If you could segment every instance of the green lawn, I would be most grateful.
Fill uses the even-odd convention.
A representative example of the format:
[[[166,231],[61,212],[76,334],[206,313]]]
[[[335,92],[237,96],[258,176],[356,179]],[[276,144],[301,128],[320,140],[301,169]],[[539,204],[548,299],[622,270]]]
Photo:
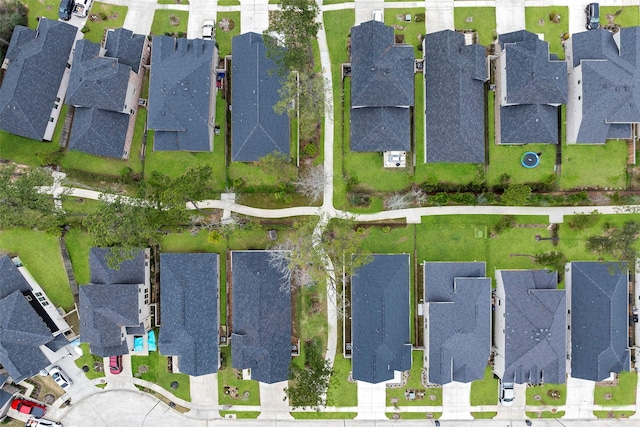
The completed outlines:
[[[99,43],[103,40],[105,31],[107,29],[114,29],[122,27],[128,10],[127,6],[118,6],[99,2],[95,2],[91,8],[90,14],[100,16],[102,14],[106,15],[106,20],[99,19],[96,21],[87,20],[85,25],[86,31],[84,35],[84,38],[95,43]]]
[[[474,419],[490,419],[494,418],[497,414],[497,412],[471,412],[471,416],[472,415]]]
[[[242,182],[241,186],[244,191],[252,192],[256,191],[269,192],[279,192],[279,185],[286,185],[286,183],[295,181],[297,178],[297,170],[294,159],[292,163],[277,171],[271,172],[262,165],[258,163],[232,162],[229,167],[229,179],[231,183],[235,183]]]
[[[472,382],[470,394],[470,402],[472,406],[489,405],[496,405],[498,401],[498,379],[493,374],[492,369],[489,365],[485,370],[485,371],[483,380],[477,380]],[[478,418],[483,417],[480,415],[474,418]],[[482,414],[481,412],[476,414]]]
[[[158,0],[158,4],[175,4],[188,5],[190,1],[186,0]]]
[[[105,376],[104,371],[98,372],[94,370],[94,362],[98,362],[103,363],[103,358],[95,356],[90,353],[89,344],[83,343],[79,345],[83,352],[83,356],[76,360],[75,362],[78,367],[82,369],[85,365],[89,367],[89,371],[85,373],[90,380],[103,377]]]
[[[41,17],[45,17],[55,21],[58,20],[58,8],[61,3],[57,0],[27,0],[22,2],[27,5],[29,10],[28,17],[28,26],[33,29],[35,29],[37,25],[37,18]]]
[[[566,384],[545,384],[539,386],[531,387],[527,387],[526,392],[526,405],[534,405],[557,406],[565,405],[567,391]],[[554,398],[553,395],[554,392],[558,392],[559,396]],[[535,399],[537,395],[540,399]]]
[[[412,412],[402,412],[398,414],[400,419],[412,419],[416,420],[421,419],[425,420],[430,419],[438,419],[443,413],[434,413]],[[389,419],[393,419],[395,413],[385,413]]]
[[[412,365],[406,385],[398,388],[386,388],[386,406],[438,406],[442,405],[442,390],[440,387],[434,388],[426,388],[422,385],[421,378],[423,366],[423,350],[412,351]],[[407,400],[404,392],[408,389],[426,390],[424,399]],[[398,399],[397,403],[392,403],[392,399]],[[432,400],[431,396],[435,396],[435,400]]]
[[[231,346],[220,347],[223,369],[218,370],[218,379],[219,401],[219,405],[248,405],[255,406],[260,404],[259,389],[259,382],[252,380],[242,380],[237,377],[237,370],[232,367],[231,354]],[[225,387],[236,387],[238,391],[238,398],[233,398],[229,395],[225,393]],[[245,399],[244,395],[248,391],[249,397]]]
[[[569,12],[568,7],[562,6],[551,6],[547,7],[525,7],[525,26],[528,31],[538,34],[544,34],[544,40],[549,43],[550,53],[557,55],[560,59],[564,58],[564,53],[561,42],[561,35],[568,32],[569,18]],[[560,23],[552,22],[549,18],[551,13],[558,13],[560,16]]]
[[[608,15],[611,15],[613,24],[617,24],[623,27],[635,26],[640,25],[640,9],[636,6],[601,6],[600,9],[601,25],[606,25],[608,22]]]
[[[291,412],[292,417],[295,419],[354,419],[358,414],[354,412]]]
[[[404,43],[412,45],[414,47],[414,51],[416,58],[422,58],[422,52],[417,48],[422,45],[419,36],[425,35],[425,21],[420,22],[416,22],[415,17],[416,14],[425,14],[425,8],[403,8],[399,9],[395,8],[393,9],[387,9],[384,14],[384,20],[386,25],[394,27],[398,25],[404,28],[401,30],[395,27],[394,34],[404,36]],[[411,15],[411,22],[405,22],[405,15]]]
[[[151,28],[151,34],[156,35],[162,35],[166,33],[176,34],[181,32],[186,34],[188,19],[188,11],[170,10],[156,10]],[[171,21],[172,17],[177,18],[177,25],[173,25]]]
[[[240,1],[238,0],[220,0],[216,3],[220,6],[238,6],[240,5]]]
[[[496,13],[494,7],[456,7],[454,10],[454,24],[456,30],[475,30],[478,34],[478,43],[485,46],[490,45],[493,41],[496,30]]]
[[[626,187],[626,174],[627,146],[625,141],[619,140],[612,140],[603,145],[579,144],[563,145],[562,150],[562,168],[559,182],[562,189],[590,187],[622,189]],[[597,167],[593,166],[597,160]]]
[[[594,403],[597,405],[609,405],[613,406],[634,405],[636,401],[637,372],[621,372],[618,376],[618,385],[613,387],[599,386],[595,386],[594,397]],[[605,399],[605,395],[610,394],[611,399]]]
[[[236,419],[255,419],[259,416],[260,412],[249,411],[245,412],[231,411],[219,411],[220,415],[224,417],[228,414],[235,414]]]
[[[61,255],[57,238],[40,231],[18,229],[0,230],[0,251],[12,255],[18,255],[27,269],[44,290],[48,297],[54,305],[60,306],[69,312],[74,306],[73,297],[68,282]]]
[[[350,3],[355,1],[353,0],[323,0],[323,5],[339,4],[344,3]],[[271,3],[272,0],[270,0]],[[276,2],[279,3],[279,1]]]
[[[60,147],[58,143],[37,141],[10,134],[4,131],[0,130],[0,158],[5,159],[12,160],[18,163],[34,166],[38,166],[42,163],[38,155],[51,153],[57,151]],[[58,122],[62,123],[63,119]]]
[[[167,369],[167,357],[163,356],[157,351],[150,352],[148,356],[131,356],[132,366],[132,372],[135,377],[157,384],[173,394],[177,397],[190,402],[190,380],[188,375],[180,373],[170,373]],[[139,367],[143,365],[147,367],[147,372],[143,373],[139,373]],[[171,383],[175,381],[179,384],[178,389],[171,389]]]
[[[636,413],[634,412],[636,411],[593,411],[594,415],[598,418],[628,418]]]
[[[351,371],[351,360],[343,357],[341,352],[339,350],[336,355],[333,368],[334,372],[330,380],[329,388],[327,394],[327,406],[357,406],[357,386],[355,382],[349,382],[348,378]]]
[[[487,185],[494,185],[499,184],[503,174],[509,175],[511,184],[528,183],[544,181],[545,179],[554,174],[554,170],[556,154],[556,146],[551,144],[504,145],[496,145],[490,142],[489,147],[489,165],[487,176]],[[521,159],[522,155],[529,151],[541,153],[538,167],[531,169],[525,168],[521,163]]]
[[[218,22],[225,18],[233,22],[233,28],[229,31],[223,31],[219,26],[216,30],[216,42],[219,48],[219,57],[221,58],[231,54],[232,40],[231,42],[232,37],[240,34],[240,12],[225,12],[223,13],[218,13],[217,16]]]
[[[90,283],[89,253],[92,243],[92,239],[90,235],[74,227],[65,235],[65,240],[72,264],[76,281],[79,285]]]

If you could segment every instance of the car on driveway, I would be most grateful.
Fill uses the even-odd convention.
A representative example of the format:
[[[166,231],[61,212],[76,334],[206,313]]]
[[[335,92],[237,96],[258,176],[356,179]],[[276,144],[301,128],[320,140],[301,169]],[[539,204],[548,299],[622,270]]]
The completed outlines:
[[[25,425],[25,427],[62,427],[62,423],[42,418],[33,418],[33,417],[29,419]]]
[[[72,383],[67,374],[64,373],[59,366],[54,366],[49,370],[49,374],[60,387],[66,390]]]
[[[600,28],[600,22],[599,3],[591,3],[586,6],[585,10],[586,18],[586,29],[591,30]]]
[[[116,375],[121,373],[122,371],[122,356],[111,356],[109,359],[109,365],[110,373]]]
[[[83,18],[87,16],[89,10],[90,10],[93,0],[79,0],[79,1],[75,3],[75,6],[73,10],[73,14],[76,16]]]
[[[202,30],[202,38],[206,40],[212,40],[214,32],[215,26],[215,22],[214,20],[206,19],[208,20],[204,20]]]
[[[74,0],[61,0],[59,8],[59,19],[66,21],[68,21],[71,17],[71,15],[75,5]]]
[[[514,383],[504,382],[500,381],[499,398],[500,403],[504,406],[512,406],[515,396],[514,387]]]
[[[25,414],[29,414],[37,418],[40,418],[44,416],[47,410],[45,406],[35,402],[22,398],[15,398],[11,404],[11,408],[21,413]]]

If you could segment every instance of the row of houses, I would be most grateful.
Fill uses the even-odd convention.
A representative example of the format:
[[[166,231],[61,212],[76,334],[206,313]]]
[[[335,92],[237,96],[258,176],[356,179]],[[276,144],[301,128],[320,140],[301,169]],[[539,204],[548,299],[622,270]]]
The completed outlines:
[[[625,262],[572,262],[566,265],[565,289],[559,289],[557,272],[546,270],[496,270],[494,292],[484,262],[423,262],[424,291],[414,313],[423,321],[425,380],[432,384],[481,380],[491,358],[494,373],[504,381],[530,384],[565,383],[567,376],[600,382],[615,373],[630,370],[628,272]],[[219,346],[231,344],[232,367],[243,371],[243,376],[268,384],[287,380],[290,361],[300,338],[292,336],[291,296],[287,279],[273,266],[271,250],[231,251],[229,257],[227,304],[229,324],[221,327],[220,310],[220,256],[213,253],[160,253],[160,303],[151,301],[149,249],[140,251],[114,269],[109,264],[109,248],[90,248],[90,283],[79,287],[79,317],[80,341],[88,343],[92,354],[102,357],[146,353],[147,343],[137,348],[135,340],[145,340],[149,330],[159,325],[158,347],[161,354],[173,358],[173,371],[196,376],[216,373],[220,365]],[[370,383],[401,382],[401,373],[411,369],[413,345],[409,327],[414,318],[410,305],[410,256],[406,254],[375,254],[348,279],[351,305],[345,323],[344,355],[352,360],[352,379]],[[68,343],[76,335],[18,259],[2,256],[0,266],[0,363],[15,383],[29,377],[73,352]]]
[[[564,42],[565,61],[549,53],[549,44],[533,33],[524,30],[499,35],[494,52],[488,56],[485,47],[472,43],[464,34],[449,30],[428,34],[423,39],[423,59],[415,59],[412,46],[395,43],[393,28],[376,21],[369,21],[352,28],[350,73],[351,83],[351,150],[361,152],[406,152],[412,150],[410,110],[415,106],[414,73],[423,70],[425,86],[425,141],[415,141],[425,145],[424,163],[485,163],[485,144],[487,128],[485,117],[488,106],[486,81],[492,80],[491,89],[495,90],[495,144],[559,143],[561,134],[560,105],[566,110],[566,141],[570,144],[603,144],[609,139],[633,139],[637,134],[636,128],[640,120],[640,66],[637,51],[640,27],[623,28],[614,34],[602,29],[574,34]],[[412,120],[422,120],[422,112],[416,112]]]
[[[33,140],[51,140],[63,103],[73,107],[73,116],[68,142],[68,149],[109,158],[129,158],[138,108],[143,104],[147,109],[146,128],[154,131],[153,149],[157,151],[184,151],[195,152],[212,151],[216,120],[216,94],[227,72],[225,68],[218,69],[219,58],[214,40],[173,38],[166,36],[147,37],[122,28],[108,31],[101,45],[83,39],[77,28],[64,22],[41,18],[35,31],[19,25],[15,28],[3,66],[5,76],[0,91],[0,129]],[[232,161],[252,162],[274,151],[290,154],[290,132],[288,115],[274,113],[273,107],[278,100],[282,76],[273,73],[276,64],[266,56],[262,34],[248,33],[233,38],[233,74],[235,83],[232,88],[230,107],[232,111]],[[150,70],[148,98],[141,98],[144,78],[146,71]]]

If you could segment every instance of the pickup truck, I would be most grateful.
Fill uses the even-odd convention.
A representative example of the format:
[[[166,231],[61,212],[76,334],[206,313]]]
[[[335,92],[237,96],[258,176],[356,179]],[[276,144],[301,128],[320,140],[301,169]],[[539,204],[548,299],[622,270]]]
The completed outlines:
[[[22,398],[15,398],[11,404],[11,408],[21,413],[25,414],[29,414],[36,418],[40,418],[44,416],[46,412],[46,407],[38,403]]]
[[[32,417],[26,422],[25,427],[62,427],[62,423],[54,421],[42,418],[38,419],[39,418],[34,418]]]
[[[93,0],[78,0],[75,4],[73,11],[74,15],[82,18],[86,17],[91,7],[92,3]]]

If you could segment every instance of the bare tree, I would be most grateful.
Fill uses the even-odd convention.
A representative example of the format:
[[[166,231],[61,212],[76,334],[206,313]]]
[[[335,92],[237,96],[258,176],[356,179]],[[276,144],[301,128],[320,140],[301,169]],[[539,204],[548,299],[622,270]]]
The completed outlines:
[[[297,191],[310,198],[314,202],[321,200],[324,193],[324,188],[326,183],[324,171],[322,164],[317,166],[310,168],[294,183]]]
[[[385,208],[389,210],[394,210],[403,209],[407,208],[411,206],[411,199],[409,194],[394,193],[385,199]]]

